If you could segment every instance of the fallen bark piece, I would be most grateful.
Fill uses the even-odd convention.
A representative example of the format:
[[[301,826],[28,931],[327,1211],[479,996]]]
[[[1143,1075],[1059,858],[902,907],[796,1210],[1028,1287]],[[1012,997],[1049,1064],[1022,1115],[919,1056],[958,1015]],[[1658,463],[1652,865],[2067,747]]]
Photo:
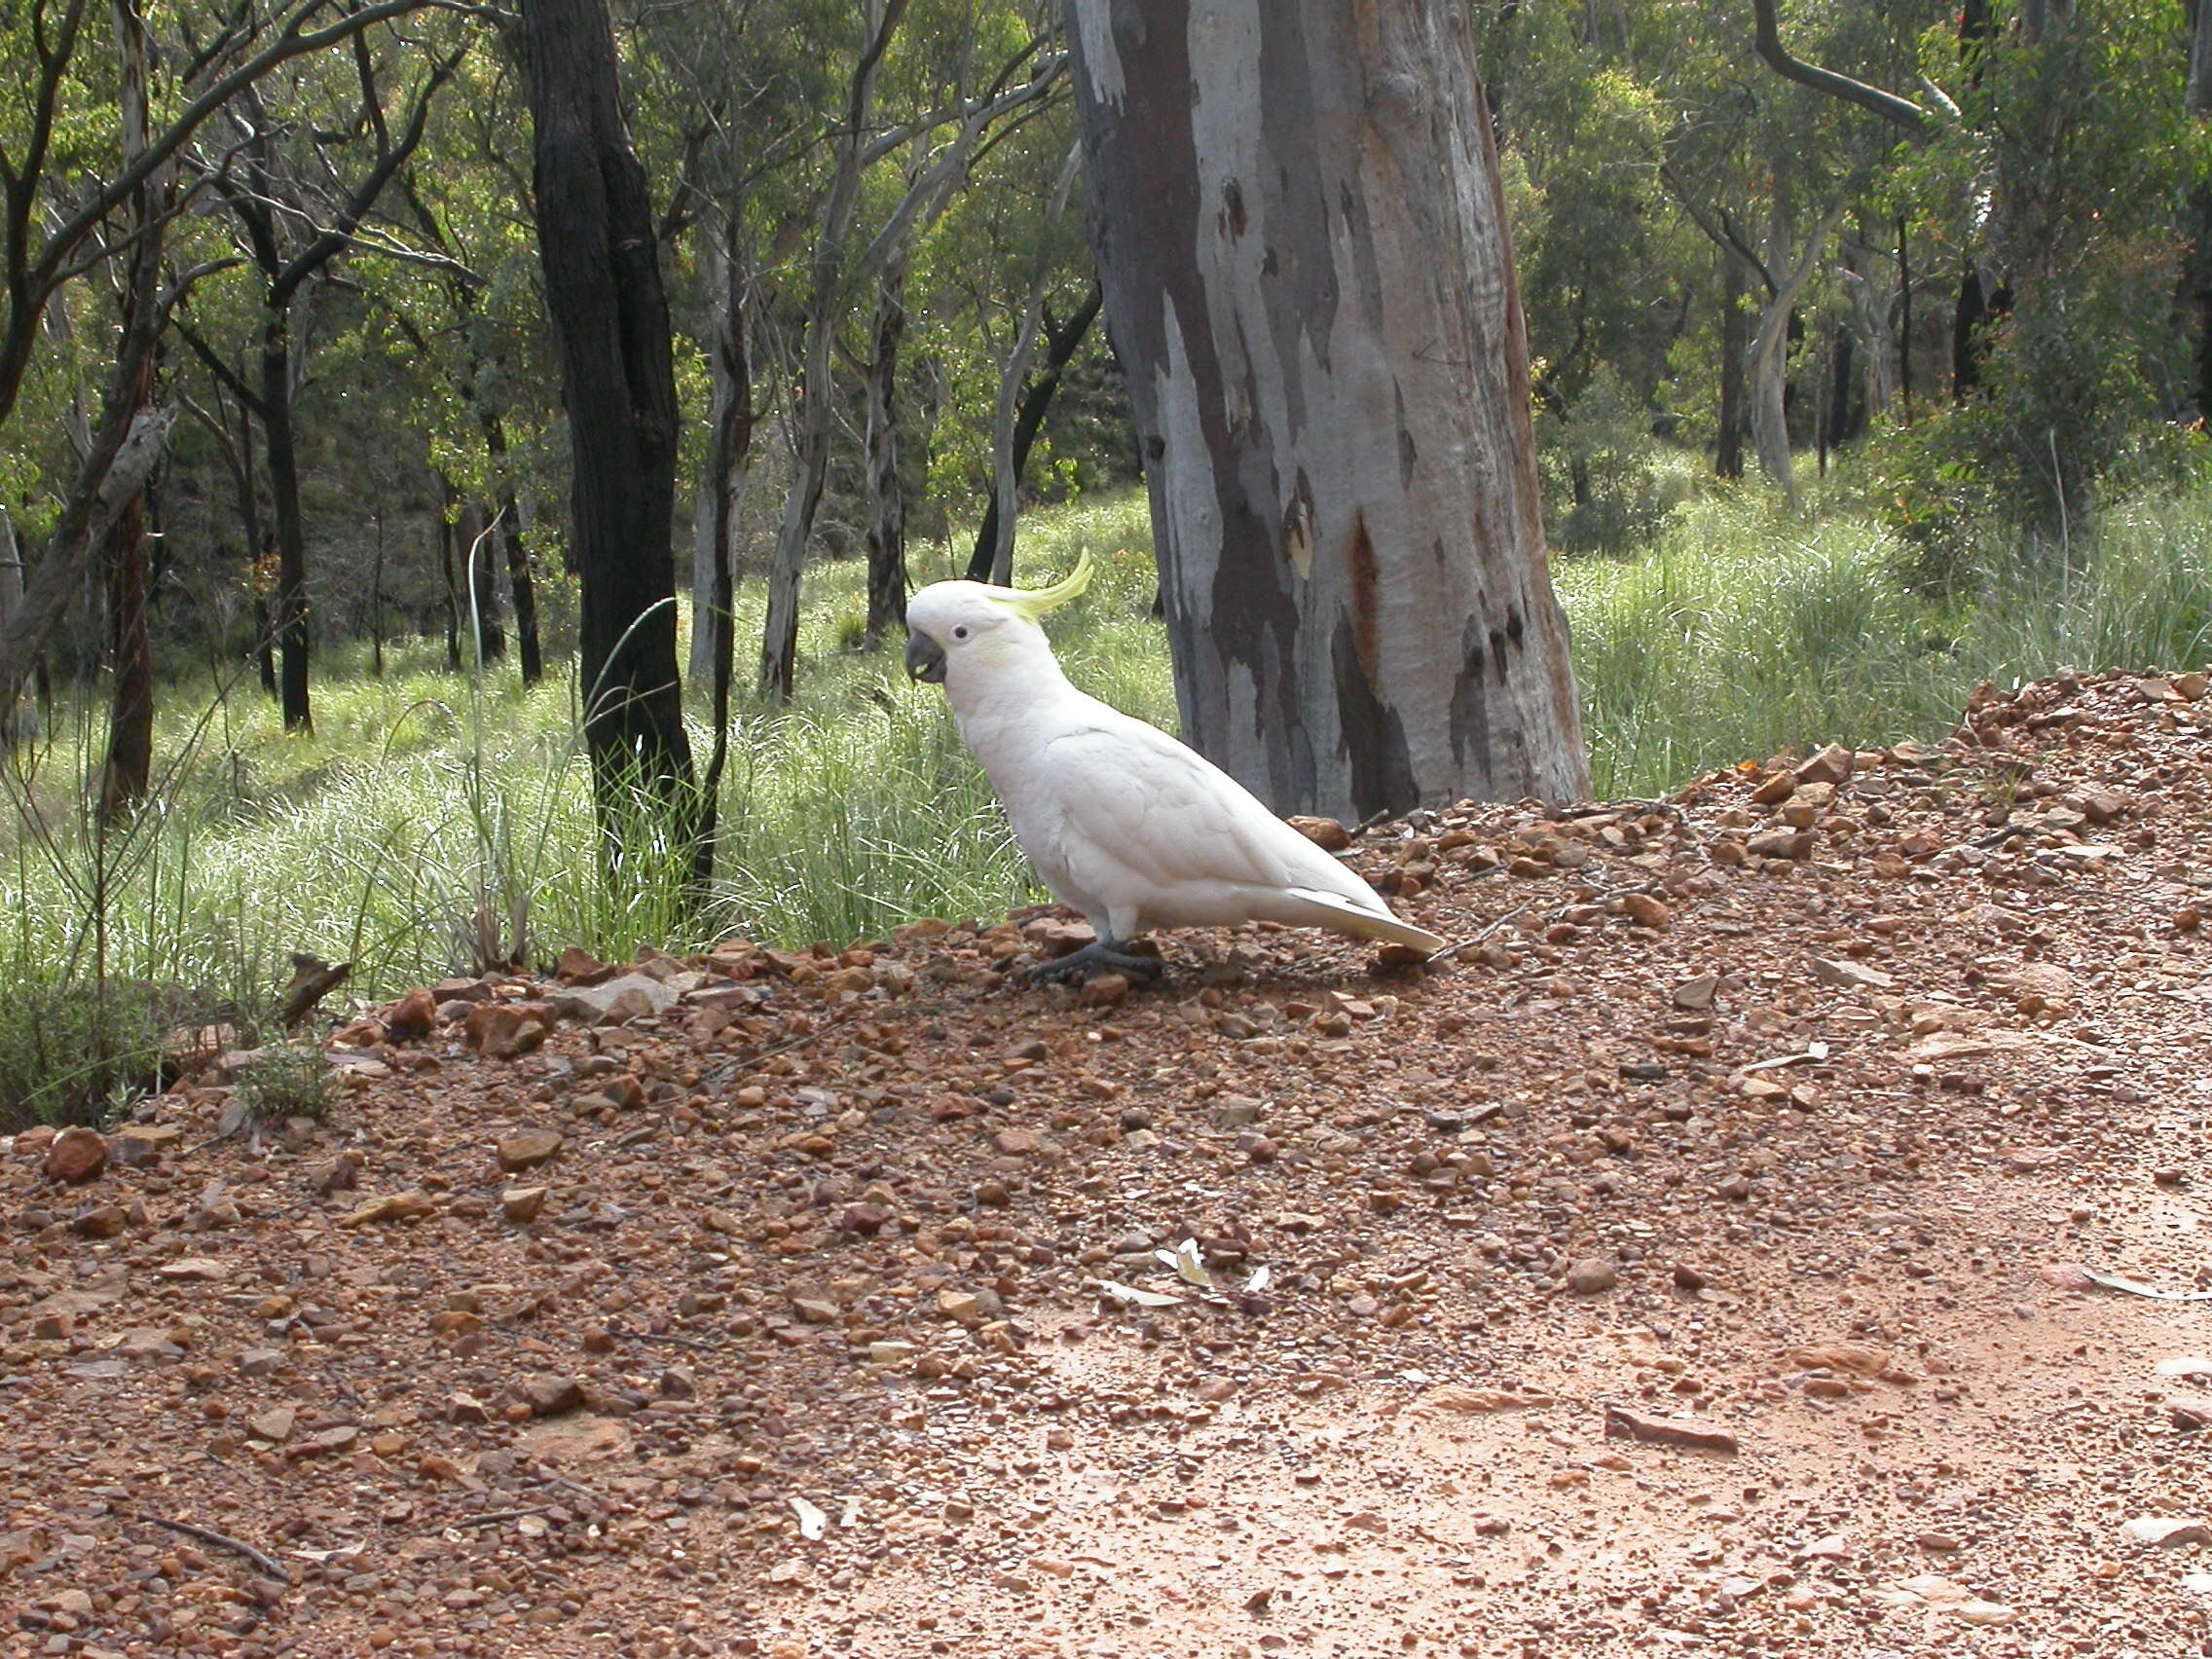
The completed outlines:
[[[1737,1435],[1694,1420],[1643,1416],[1613,1404],[1605,1407],[1604,1437],[1734,1455],[1741,1448]]]

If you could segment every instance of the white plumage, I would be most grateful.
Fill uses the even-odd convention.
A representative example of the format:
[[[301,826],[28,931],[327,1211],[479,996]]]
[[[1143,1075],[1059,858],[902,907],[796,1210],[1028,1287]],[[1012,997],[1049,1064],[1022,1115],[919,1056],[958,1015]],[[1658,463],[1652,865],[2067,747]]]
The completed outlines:
[[[976,755],[1039,875],[1061,902],[1083,912],[1098,936],[1098,946],[1046,968],[1072,975],[1097,964],[1143,971],[1151,961],[1125,953],[1125,943],[1152,928],[1235,925],[1256,919],[1325,928],[1433,952],[1446,941],[1398,918],[1360,876],[1279,819],[1238,783],[1184,744],[1077,689],[1063,674],[1035,617],[1082,592],[1090,569],[1087,554],[1067,581],[1031,593],[968,581],[938,582],[915,595],[908,608],[907,669],[914,678],[944,684],[962,736]]]

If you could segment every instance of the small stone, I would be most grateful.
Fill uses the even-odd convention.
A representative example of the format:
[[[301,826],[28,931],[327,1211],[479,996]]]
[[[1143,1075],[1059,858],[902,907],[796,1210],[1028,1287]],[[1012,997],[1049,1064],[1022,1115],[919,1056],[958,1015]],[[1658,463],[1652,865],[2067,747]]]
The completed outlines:
[[[1958,1551],[1963,1548],[1962,1540],[1952,1534],[1934,1530],[1929,1530],[1918,1533],[1915,1541],[1921,1549],[1936,1553],[1949,1553]]]
[[[1751,836],[1746,844],[1746,851],[1756,857],[1803,862],[1811,858],[1816,842],[1816,832],[1811,830],[1773,831]]]
[[[1677,1288],[1692,1293],[1704,1290],[1711,1285],[1712,1279],[1706,1272],[1688,1263],[1677,1262],[1672,1268],[1672,1279]]]
[[[918,1346],[907,1341],[886,1339],[871,1342],[866,1346],[869,1363],[882,1366],[903,1365],[912,1361],[919,1351]]]
[[[1799,785],[1816,784],[1840,785],[1852,776],[1856,757],[1853,751],[1838,745],[1828,745],[1795,768],[1795,780]]]
[[[891,1221],[891,1212],[884,1204],[865,1201],[849,1205],[841,1214],[838,1225],[841,1232],[873,1237]]]
[[[502,1213],[510,1223],[527,1224],[535,1220],[541,1211],[548,1196],[548,1189],[543,1186],[508,1187],[501,1194]]]
[[[980,1323],[983,1317],[981,1299],[977,1293],[943,1290],[938,1294],[937,1305],[940,1314],[958,1323],[971,1326]]]
[[[1688,1012],[1703,1012],[1711,1008],[1714,999],[1719,981],[1718,975],[1704,975],[1683,982],[1674,990],[1671,1000],[1676,1008]]]
[[[437,1026],[437,1004],[428,989],[416,989],[391,1007],[384,1021],[389,1039],[396,1043],[415,1042],[429,1035]]]
[[[795,1298],[793,1305],[794,1309],[807,1324],[826,1325],[837,1323],[842,1316],[841,1310],[835,1303],[814,1298]]]
[[[1566,1278],[1568,1289],[1576,1295],[1593,1296],[1613,1288],[1618,1283],[1618,1268],[1612,1260],[1600,1257],[1588,1257],[1574,1261],[1567,1270]]]
[[[1116,1005],[1125,999],[1131,987],[1131,981],[1121,973],[1109,972],[1096,975],[1086,981],[1078,994],[1079,1005],[1086,1007],[1108,1007]]]
[[[1325,851],[1336,852],[1347,850],[1351,845],[1351,837],[1346,827],[1339,821],[1332,818],[1300,815],[1290,817],[1287,821],[1291,827]]]
[[[1809,962],[1814,977],[1826,984],[1849,989],[1887,989],[1896,982],[1891,975],[1843,958],[1811,957]]]
[[[42,1169],[49,1180],[69,1184],[80,1184],[94,1179],[104,1171],[108,1156],[108,1142],[97,1131],[80,1124],[61,1129],[48,1149]]]
[[[577,1410],[583,1403],[582,1389],[576,1379],[557,1374],[544,1374],[528,1379],[521,1384],[520,1393],[534,1416],[543,1418],[556,1417]]]
[[[1665,931],[1672,924],[1672,909],[1665,902],[1650,894],[1631,892],[1621,898],[1623,911],[1633,925],[1655,931]]]
[[[294,1432],[297,1414],[292,1407],[279,1407],[248,1417],[246,1427],[250,1433],[261,1439],[278,1444],[288,1441]]]
[[[520,1130],[500,1139],[497,1151],[498,1161],[502,1171],[513,1173],[535,1169],[552,1161],[563,1150],[564,1138],[560,1131],[540,1128]]]
[[[1778,772],[1761,782],[1753,791],[1750,798],[1752,804],[1760,806],[1775,806],[1787,800],[1795,793],[1796,779],[1788,771]]]
[[[240,1374],[248,1378],[259,1378],[272,1375],[284,1366],[287,1356],[284,1350],[271,1347],[255,1347],[244,1350],[239,1357],[238,1368]]]
[[[223,1261],[209,1257],[184,1257],[162,1265],[156,1272],[163,1279],[177,1282],[206,1282],[229,1278],[231,1270]]]
[[[109,1238],[117,1236],[127,1229],[129,1218],[127,1212],[120,1206],[111,1203],[92,1206],[71,1217],[71,1232],[82,1238]]]
[[[552,1022],[548,1009],[542,1004],[501,1003],[487,1002],[470,1005],[463,1028],[468,1045],[489,1058],[513,1059],[538,1049],[550,1034]]]

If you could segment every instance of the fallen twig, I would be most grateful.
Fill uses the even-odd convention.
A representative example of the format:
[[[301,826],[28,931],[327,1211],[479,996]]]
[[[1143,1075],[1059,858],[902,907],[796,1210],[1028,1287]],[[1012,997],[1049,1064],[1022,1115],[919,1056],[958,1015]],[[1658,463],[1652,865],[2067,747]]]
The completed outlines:
[[[1431,964],[1449,959],[1485,941],[1505,925],[1533,907],[1534,900],[1522,904],[1498,917],[1474,936],[1444,947],[1428,959]]]
[[[459,1528],[471,1528],[492,1525],[530,1516],[542,1515],[544,1511],[542,1507],[529,1507],[490,1512],[452,1520],[448,1525]]]
[[[172,1519],[148,1512],[138,1512],[138,1519],[207,1544],[229,1550],[246,1559],[270,1577],[280,1583],[290,1584],[290,1573],[281,1563],[249,1543],[196,1524]]]

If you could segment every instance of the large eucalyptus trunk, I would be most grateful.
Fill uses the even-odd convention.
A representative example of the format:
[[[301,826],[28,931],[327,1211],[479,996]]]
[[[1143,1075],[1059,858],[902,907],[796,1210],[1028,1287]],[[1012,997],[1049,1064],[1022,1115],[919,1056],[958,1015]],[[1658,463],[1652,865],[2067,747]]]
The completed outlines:
[[[1184,736],[1281,812],[1317,811],[1354,820],[1453,798],[1581,797],[1589,789],[1564,614],[1552,591],[1539,511],[1527,354],[1495,153],[1463,17],[1456,0],[1261,6],[1257,0],[1069,0],[1093,242],[1142,439]]]
[[[604,0],[525,0],[523,12],[535,129],[534,185],[547,309],[558,350],[570,434],[573,561],[581,578],[580,671],[588,747],[610,878],[621,868],[624,835],[645,800],[656,800],[671,818],[670,832],[692,845],[697,879],[711,874],[711,804],[698,793],[681,706],[671,536],[679,429],[670,324],[647,184],[622,116],[614,41]]]
[[[1741,478],[1743,467],[1743,440],[1746,423],[1744,405],[1744,366],[1748,351],[1748,329],[1743,306],[1747,285],[1744,260],[1734,249],[1722,243],[1718,250],[1721,272],[1721,305],[1720,350],[1715,475],[1729,479]]]
[[[1774,284],[1761,311],[1750,350],[1751,425],[1755,449],[1762,471],[1782,489],[1792,510],[1800,499],[1788,436],[1787,417],[1788,334],[1790,318],[1811,278],[1837,213],[1827,214],[1793,259],[1789,247],[1791,233],[1785,205],[1778,197],[1768,241],[1767,264]]]

